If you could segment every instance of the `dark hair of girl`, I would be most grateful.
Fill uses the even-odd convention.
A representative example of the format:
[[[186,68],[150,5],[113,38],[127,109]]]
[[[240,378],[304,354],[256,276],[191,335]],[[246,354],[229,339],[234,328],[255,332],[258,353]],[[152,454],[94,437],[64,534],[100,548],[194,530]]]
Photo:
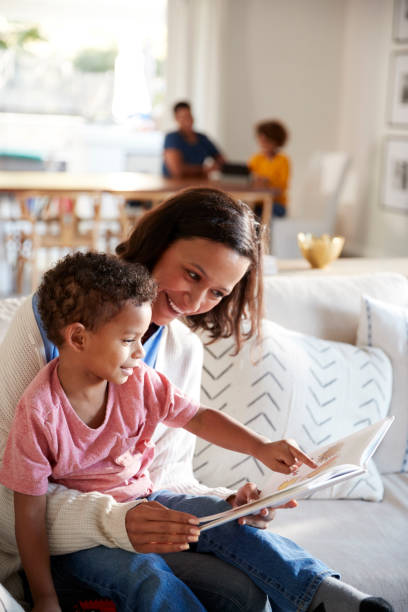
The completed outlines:
[[[256,128],[256,132],[258,135],[262,134],[270,141],[274,143],[279,147],[283,147],[287,142],[289,135],[288,131],[284,124],[278,121],[274,120],[264,121],[257,124]]]
[[[129,238],[116,248],[117,254],[125,261],[143,263],[151,273],[158,261],[171,244],[180,239],[202,238],[223,244],[250,260],[250,265],[248,270],[229,295],[224,297],[213,309],[205,313],[187,317],[186,322],[192,330],[205,329],[209,334],[211,341],[234,336],[236,345],[236,352],[240,350],[242,341],[259,334],[262,311],[263,286],[262,277],[262,229],[248,205],[233,198],[220,190],[208,188],[192,188],[178,193],[142,216]],[[244,318],[247,322],[244,330],[242,324]]]

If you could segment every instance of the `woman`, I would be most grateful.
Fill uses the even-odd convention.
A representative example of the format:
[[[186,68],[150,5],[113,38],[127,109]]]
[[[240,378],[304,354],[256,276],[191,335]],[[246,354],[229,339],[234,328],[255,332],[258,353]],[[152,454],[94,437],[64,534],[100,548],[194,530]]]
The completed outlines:
[[[153,307],[152,324],[144,344],[147,361],[190,395],[198,396],[202,359],[201,341],[176,319],[183,317],[191,328],[207,330],[213,339],[234,336],[238,350],[243,340],[257,335],[262,311],[262,291],[261,230],[247,206],[216,190],[196,189],[182,192],[144,216],[127,241],[118,247],[118,254],[126,260],[144,263],[158,282],[159,292]],[[264,594],[242,573],[210,555],[176,551],[189,535],[181,536],[172,512],[152,501],[141,505],[118,504],[110,497],[95,493],[82,494],[51,483],[48,496],[47,517],[54,578],[58,592],[86,585],[125,604],[120,609],[149,611],[170,610],[199,610],[203,607],[188,588],[174,601],[174,581],[186,583],[208,610],[255,610],[270,609]],[[1,448],[3,447],[18,399],[41,366],[55,355],[54,348],[43,335],[34,300],[27,299],[17,313],[0,350],[0,374],[3,378],[0,417]],[[340,601],[344,609],[356,610],[364,596],[331,577],[332,572],[289,541],[283,551],[277,542],[275,582],[304,610],[316,608],[325,602]],[[224,489],[209,490],[195,480],[192,471],[194,437],[184,431],[162,428],[156,435],[156,455],[151,472],[156,489],[171,489],[178,493],[215,494],[226,499],[234,506],[259,496],[254,484],[245,485],[237,493]],[[2,488],[0,492],[0,582],[10,576],[19,566],[13,528],[12,492]],[[299,587],[297,576],[304,565],[316,572],[308,592]],[[265,527],[272,515],[266,510],[264,515],[245,519],[254,526]],[[244,273],[238,272],[242,256],[251,263]],[[240,329],[244,314],[248,320],[245,336]],[[154,554],[129,554],[135,551]]]
[[[256,333],[261,315],[261,285],[257,286],[260,270],[261,237],[260,229],[248,207],[215,190],[191,190],[176,197],[144,216],[128,241],[117,249],[124,259],[145,263],[159,282],[161,291],[154,307],[152,331],[155,325],[164,326],[144,344],[145,351],[153,342],[153,350],[147,350],[151,364],[164,373],[189,395],[199,397],[202,357],[202,347],[197,337],[178,321],[183,300],[190,301],[187,310],[193,314],[189,320],[195,328],[212,328],[213,337],[234,334],[239,345],[242,340],[238,323],[245,308],[249,307],[251,326],[248,337]],[[48,500],[48,523],[51,552],[61,554],[99,545],[143,552],[158,552],[153,545],[144,542],[145,519],[131,505],[115,504],[110,497],[79,494],[51,484]],[[29,298],[16,314],[0,352],[0,374],[3,392],[0,401],[0,446],[4,445],[17,401],[40,367],[56,355],[55,349],[43,334],[34,303]],[[270,609],[266,597],[244,574],[211,556],[171,552],[178,549],[171,541],[170,533],[167,548],[159,552],[170,552],[166,558],[167,564],[193,588],[209,610],[259,610]],[[199,268],[176,273],[175,257],[186,257],[170,247],[183,235],[211,237],[215,230],[219,235],[215,246],[213,267],[218,268],[229,248],[222,243],[241,241],[250,255],[252,263],[250,272],[233,289],[228,297],[223,298],[225,273],[221,274],[219,287],[207,287],[208,280],[198,281]],[[226,497],[234,493],[225,489],[210,490],[200,485],[193,477],[192,464],[194,437],[182,430],[173,432],[164,428],[157,434],[155,459],[152,472],[157,488],[169,487],[180,492],[211,493]],[[4,549],[0,553],[0,577],[15,593],[19,593],[16,574],[9,576],[18,567],[12,522],[12,505],[9,491],[0,488],[0,531]],[[82,585],[73,579],[69,581],[64,569],[60,585],[56,566],[55,578],[61,592],[72,593],[73,587]],[[197,306],[196,286],[202,288],[207,297],[201,306]],[[169,524],[165,517],[154,526],[158,530],[164,530]],[[263,528],[269,516],[253,519]],[[220,214],[224,221],[224,237],[217,222]],[[241,502],[246,501],[247,492],[245,488]],[[205,249],[204,260],[209,255]]]

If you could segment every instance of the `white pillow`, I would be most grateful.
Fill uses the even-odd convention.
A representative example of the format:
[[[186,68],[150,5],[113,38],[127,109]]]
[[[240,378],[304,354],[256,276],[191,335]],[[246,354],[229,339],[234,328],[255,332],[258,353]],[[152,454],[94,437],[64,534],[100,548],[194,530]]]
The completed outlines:
[[[394,375],[392,397],[389,415],[395,415],[395,421],[380,447],[376,456],[376,462],[381,473],[408,471],[408,447],[407,443],[408,435],[408,308],[394,305],[364,295],[362,299],[362,305],[357,337],[357,344],[379,347],[387,354],[391,361]]]
[[[270,321],[264,320],[262,325],[263,341],[257,348],[254,341],[246,342],[238,356],[232,357],[233,343],[231,339],[223,339],[205,348],[201,399],[202,403],[225,412],[262,434],[274,440],[290,437],[294,437],[304,452],[340,438],[387,415],[391,395],[392,375],[390,362],[382,350],[373,348],[361,349],[351,345],[323,340],[288,330]],[[194,471],[198,479],[208,486],[226,486],[236,489],[247,481],[255,481],[261,489],[268,476],[267,468],[252,458],[225,450],[198,439],[194,461]],[[379,501],[383,494],[382,481],[374,465],[371,461],[369,473],[360,477],[316,493],[315,497],[345,497]]]
[[[264,288],[265,318],[290,329],[329,340],[355,344],[362,295],[367,295],[408,308],[408,279],[401,274],[389,273],[377,273],[366,275],[327,276],[321,275],[277,275],[264,278]]]

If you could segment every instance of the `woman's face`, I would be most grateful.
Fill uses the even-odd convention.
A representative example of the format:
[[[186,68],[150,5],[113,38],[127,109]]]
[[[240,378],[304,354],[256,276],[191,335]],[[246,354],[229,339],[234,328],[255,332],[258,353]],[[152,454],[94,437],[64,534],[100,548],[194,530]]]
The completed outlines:
[[[249,259],[239,254],[232,249],[222,244],[201,238],[180,239],[175,242],[165,251],[153,270],[153,276],[158,283],[158,294],[152,309],[152,320],[159,325],[164,325],[178,317],[200,314],[209,311],[217,305],[224,297],[230,293],[246,272],[250,263]]]

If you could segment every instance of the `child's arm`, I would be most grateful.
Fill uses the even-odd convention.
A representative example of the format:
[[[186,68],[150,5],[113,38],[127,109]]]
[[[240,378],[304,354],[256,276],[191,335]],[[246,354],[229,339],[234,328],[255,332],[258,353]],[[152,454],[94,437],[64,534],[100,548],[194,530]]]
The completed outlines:
[[[218,411],[205,407],[201,407],[196,414],[184,427],[188,431],[212,443],[225,448],[250,455],[258,459],[272,470],[284,473],[291,473],[300,463],[304,463],[311,467],[317,467],[314,461],[299,449],[294,441],[282,440],[273,443],[265,437],[259,435],[234,419]]]
[[[45,517],[46,509],[46,495],[34,496],[15,492],[14,496],[15,524],[16,538],[24,570],[27,576],[34,603],[33,612],[61,612],[51,575]]]

